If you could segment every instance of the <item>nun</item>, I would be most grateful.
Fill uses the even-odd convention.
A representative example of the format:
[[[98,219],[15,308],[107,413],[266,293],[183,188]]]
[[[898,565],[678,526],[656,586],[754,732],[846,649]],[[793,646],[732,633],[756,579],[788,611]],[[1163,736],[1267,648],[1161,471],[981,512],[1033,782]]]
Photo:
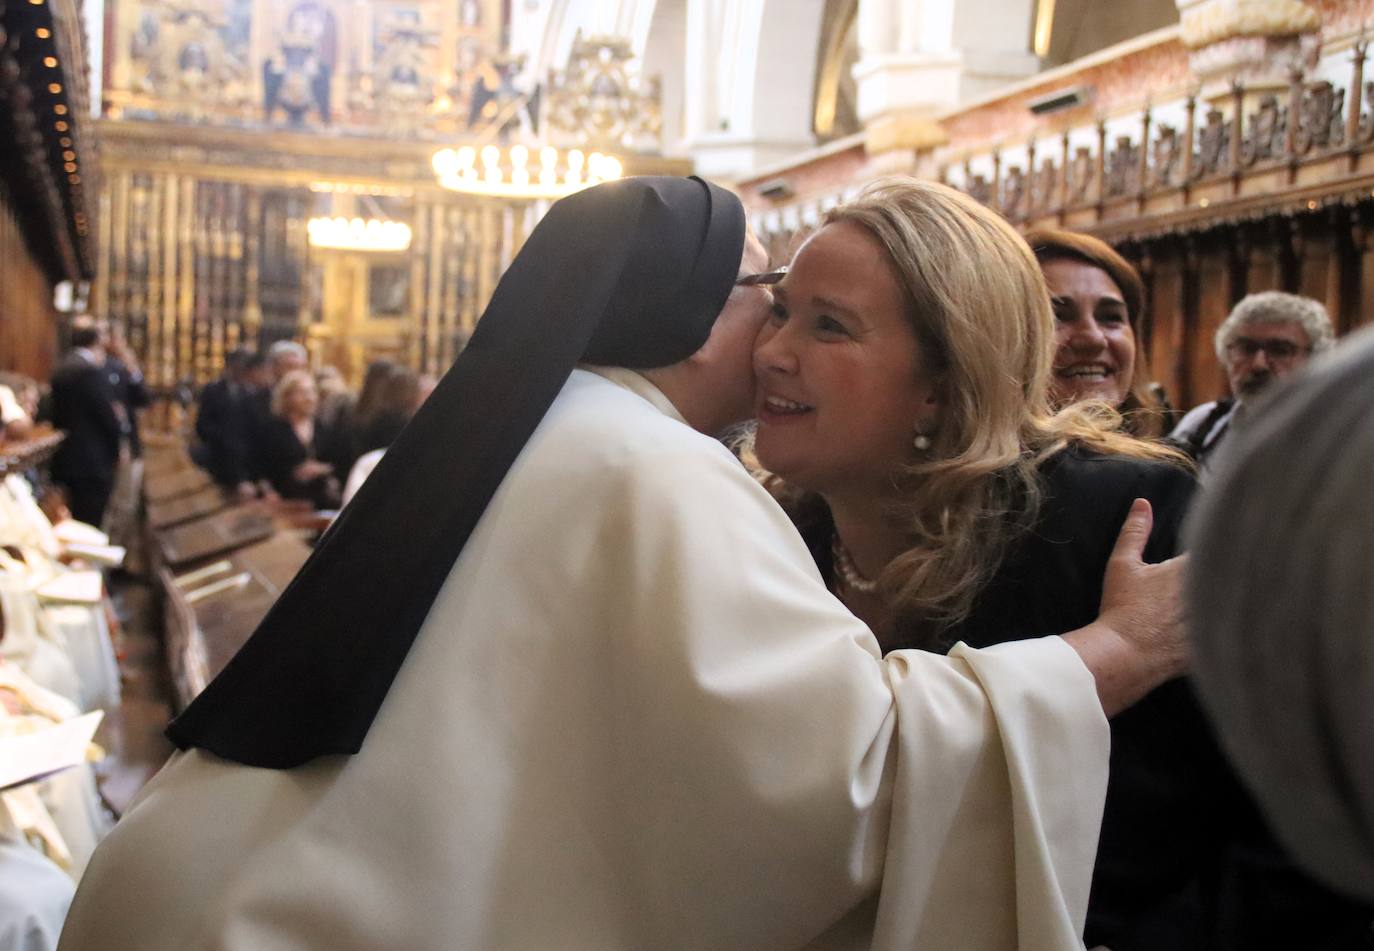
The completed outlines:
[[[641,178],[591,188],[554,204],[503,277],[470,343],[237,657],[168,730],[179,749],[96,853],[63,933],[63,951],[284,951],[288,949],[734,949],[845,948],[1058,951],[1079,946],[1106,780],[1109,713],[1181,669],[1182,646],[1169,593],[1180,569],[1139,563],[1149,517],[1136,512],[1109,575],[1102,619],[1077,633],[941,656],[901,651],[883,658],[874,636],[830,595],[786,516],[710,432],[749,413],[751,344],[770,306],[764,257],[733,194],[699,179]]]

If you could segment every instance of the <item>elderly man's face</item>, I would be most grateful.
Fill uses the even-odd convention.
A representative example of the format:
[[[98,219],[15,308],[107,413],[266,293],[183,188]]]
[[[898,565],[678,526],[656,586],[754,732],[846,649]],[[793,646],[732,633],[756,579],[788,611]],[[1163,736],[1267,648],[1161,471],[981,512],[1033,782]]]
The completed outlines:
[[[1233,335],[1225,350],[1226,367],[1231,390],[1236,399],[1243,401],[1259,392],[1275,380],[1283,377],[1306,364],[1309,360],[1312,343],[1299,322],[1287,321],[1275,323],[1260,323],[1243,326]]]
[[[274,380],[280,380],[289,372],[306,368],[307,364],[305,359],[294,353],[286,352],[275,356],[271,362],[272,373]]]

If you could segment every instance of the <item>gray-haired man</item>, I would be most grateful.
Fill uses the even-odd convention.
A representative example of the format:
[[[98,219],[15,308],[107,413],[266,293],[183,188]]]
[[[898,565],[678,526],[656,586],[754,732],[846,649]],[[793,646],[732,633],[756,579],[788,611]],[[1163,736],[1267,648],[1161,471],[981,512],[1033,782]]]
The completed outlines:
[[[1240,419],[1255,396],[1273,382],[1304,366],[1314,354],[1328,350],[1334,344],[1334,328],[1323,304],[1310,298],[1276,291],[1267,291],[1243,297],[1219,328],[1215,338],[1216,355],[1227,373],[1232,397],[1203,404],[1187,413],[1170,436],[1204,465],[1234,422]]]

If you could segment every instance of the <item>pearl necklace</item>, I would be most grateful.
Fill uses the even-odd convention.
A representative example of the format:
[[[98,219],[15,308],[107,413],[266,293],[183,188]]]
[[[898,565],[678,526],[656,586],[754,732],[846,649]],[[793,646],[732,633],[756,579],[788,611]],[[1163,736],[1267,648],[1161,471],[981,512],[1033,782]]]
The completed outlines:
[[[859,594],[871,594],[877,590],[878,583],[863,576],[858,570],[837,532],[832,539],[832,558],[836,576],[844,588]]]

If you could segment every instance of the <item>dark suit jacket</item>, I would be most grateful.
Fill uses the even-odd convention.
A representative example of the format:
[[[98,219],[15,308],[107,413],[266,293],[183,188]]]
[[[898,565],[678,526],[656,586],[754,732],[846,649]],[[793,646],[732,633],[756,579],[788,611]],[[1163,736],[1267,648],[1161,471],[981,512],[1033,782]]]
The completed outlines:
[[[108,356],[104,366],[114,392],[116,400],[124,406],[127,423],[127,434],[132,455],[138,458],[142,453],[141,439],[137,411],[148,406],[151,401],[151,396],[141,373],[134,373],[120,360],[113,356]]]
[[[1289,948],[1317,949],[1362,948],[1372,911],[1334,895],[1296,870],[1272,838],[1224,756],[1188,681],[1181,678],[1165,684],[1111,722],[1112,743],[1108,793],[1085,935],[1087,947],[1103,944],[1117,951]],[[947,644],[962,641],[978,646],[1072,630],[1092,622],[1099,611],[1104,567],[1134,497],[1151,501],[1156,522],[1144,557],[1154,563],[1179,552],[1181,525],[1195,485],[1192,477],[1173,466],[1068,450],[1054,458],[1041,470],[1045,496],[1033,529],[1012,546],[967,620],[945,632]]]
[[[225,378],[206,384],[201,394],[196,423],[196,434],[206,448],[206,467],[218,484],[233,487],[256,476],[253,458],[261,424],[258,401],[254,392],[240,384],[232,384]]]
[[[54,458],[50,469],[58,482],[113,480],[117,466],[123,425],[115,408],[116,395],[105,370],[72,353],[55,370],[51,379],[52,423],[55,427],[66,432],[67,436]]]

